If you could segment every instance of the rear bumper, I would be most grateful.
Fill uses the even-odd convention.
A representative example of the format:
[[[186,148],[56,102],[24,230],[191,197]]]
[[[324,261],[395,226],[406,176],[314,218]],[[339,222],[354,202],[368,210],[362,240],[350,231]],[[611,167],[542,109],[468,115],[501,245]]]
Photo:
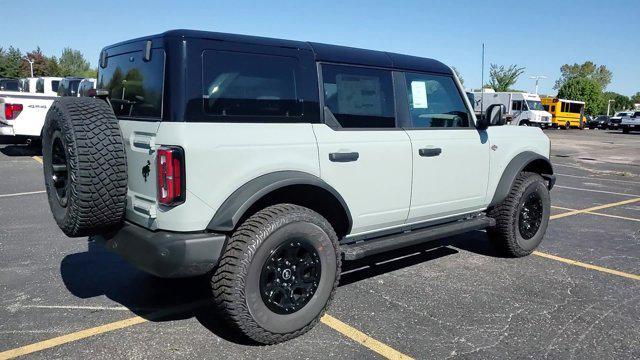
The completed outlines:
[[[14,136],[15,134],[13,127],[13,126],[8,125],[6,124],[0,123],[0,135],[9,136]]]
[[[108,249],[120,255],[133,265],[144,271],[163,278],[187,277],[205,274],[213,269],[217,263],[227,240],[227,236],[222,234],[208,233],[180,233],[164,231],[153,231],[127,222],[115,233],[100,235],[95,237],[96,241],[103,244]]]

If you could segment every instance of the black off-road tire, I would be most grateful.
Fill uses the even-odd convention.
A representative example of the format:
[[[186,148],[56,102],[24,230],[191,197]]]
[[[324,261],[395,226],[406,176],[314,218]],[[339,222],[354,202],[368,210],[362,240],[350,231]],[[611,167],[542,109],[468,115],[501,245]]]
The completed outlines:
[[[63,97],[54,101],[47,114],[42,134],[44,178],[49,204],[55,220],[62,231],[70,237],[88,236],[112,231],[122,224],[125,212],[127,188],[127,170],[125,150],[118,122],[110,106],[103,99]],[[63,187],[60,180],[66,173],[66,180]],[[61,170],[60,162],[66,164],[66,170]],[[59,194],[59,190],[64,188],[64,197]],[[54,176],[59,180],[54,182]]]
[[[290,204],[278,204],[266,208],[249,217],[234,233],[227,246],[211,279],[212,290],[217,307],[226,318],[229,325],[249,339],[262,344],[274,344],[300,336],[315,326],[328,307],[334,295],[340,277],[341,261],[337,236],[328,221],[317,213],[307,208]],[[273,311],[263,299],[259,281],[264,266],[277,247],[290,241],[294,237],[302,236],[310,239],[319,256],[321,267],[317,289],[305,305],[293,313],[283,314]]]
[[[535,250],[542,240],[546,231],[548,225],[550,213],[550,200],[549,191],[544,180],[539,174],[528,172],[521,172],[516,178],[512,187],[507,197],[500,203],[489,210],[488,215],[496,220],[496,226],[487,229],[488,237],[498,252],[509,257],[521,257],[529,255]],[[533,192],[537,193],[541,200],[542,216],[540,224],[535,235],[527,239],[522,236],[519,226],[519,222],[523,206],[526,198]]]

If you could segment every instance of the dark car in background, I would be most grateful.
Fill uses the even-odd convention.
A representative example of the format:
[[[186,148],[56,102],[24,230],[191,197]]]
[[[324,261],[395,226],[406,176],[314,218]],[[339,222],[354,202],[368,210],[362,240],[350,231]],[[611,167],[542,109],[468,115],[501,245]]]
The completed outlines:
[[[597,116],[591,117],[587,122],[586,126],[590,129],[606,129],[608,128],[609,118],[611,117],[604,115],[599,115]]]
[[[5,78],[0,78],[0,91],[20,91],[20,83],[19,79]]]
[[[78,93],[78,89],[79,85],[83,78],[75,77],[68,77],[62,79],[59,84],[57,92],[57,96],[71,96],[75,97]]]

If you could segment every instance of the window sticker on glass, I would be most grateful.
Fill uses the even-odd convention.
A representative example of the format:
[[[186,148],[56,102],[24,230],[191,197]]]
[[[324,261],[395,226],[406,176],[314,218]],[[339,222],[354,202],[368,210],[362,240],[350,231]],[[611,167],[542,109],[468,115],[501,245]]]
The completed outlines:
[[[421,81],[412,81],[411,84],[412,101],[414,109],[421,108],[425,109],[428,108],[428,102],[425,82]]]
[[[382,99],[380,79],[374,76],[341,74],[337,74],[336,78],[338,93],[338,107],[341,113],[348,113],[362,115],[376,115],[381,113]]]

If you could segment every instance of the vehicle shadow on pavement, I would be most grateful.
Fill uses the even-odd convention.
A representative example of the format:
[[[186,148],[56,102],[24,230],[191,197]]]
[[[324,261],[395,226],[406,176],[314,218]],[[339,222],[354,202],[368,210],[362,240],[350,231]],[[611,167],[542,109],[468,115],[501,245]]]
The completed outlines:
[[[87,252],[71,254],[64,257],[60,266],[61,277],[67,289],[78,298],[85,299],[104,296],[126,307],[137,315],[154,322],[160,322],[193,318],[215,335],[225,340],[241,345],[258,345],[231,330],[213,304],[209,283],[209,278],[205,276],[177,279],[163,279],[145,273],[130,265],[116,254],[112,253],[93,241],[89,240]],[[393,251],[355,261],[343,261],[343,272],[339,286],[343,286],[407,267],[435,260],[460,253],[457,248],[489,256],[498,256],[492,251],[484,232],[477,231],[461,235]],[[177,311],[167,311],[196,302],[200,305]],[[168,315],[159,317],[155,314],[166,310]]]
[[[0,148],[1,153],[7,156],[38,156],[42,155],[41,149],[37,147],[33,146],[21,145],[11,145]]]
[[[154,322],[161,322],[186,319],[194,317],[204,326],[217,336],[234,343],[249,344],[244,338],[233,332],[225,325],[221,315],[216,311],[215,306],[207,300],[212,298],[207,276],[175,279],[163,279],[145,273],[133,267],[117,255],[90,240],[86,252],[71,254],[64,257],[60,266],[61,277],[67,289],[74,295],[82,299],[105,296],[129,309],[135,314]],[[158,317],[157,313],[167,311],[166,316]],[[199,304],[192,306],[184,306],[193,303]]]
[[[488,239],[485,231],[474,231],[467,233],[442,239],[384,253],[355,261],[343,262],[341,279],[339,286],[343,286],[379,275],[422,263],[431,261],[459,253],[458,249],[467,251],[486,256],[495,257],[503,257],[492,246]]]

